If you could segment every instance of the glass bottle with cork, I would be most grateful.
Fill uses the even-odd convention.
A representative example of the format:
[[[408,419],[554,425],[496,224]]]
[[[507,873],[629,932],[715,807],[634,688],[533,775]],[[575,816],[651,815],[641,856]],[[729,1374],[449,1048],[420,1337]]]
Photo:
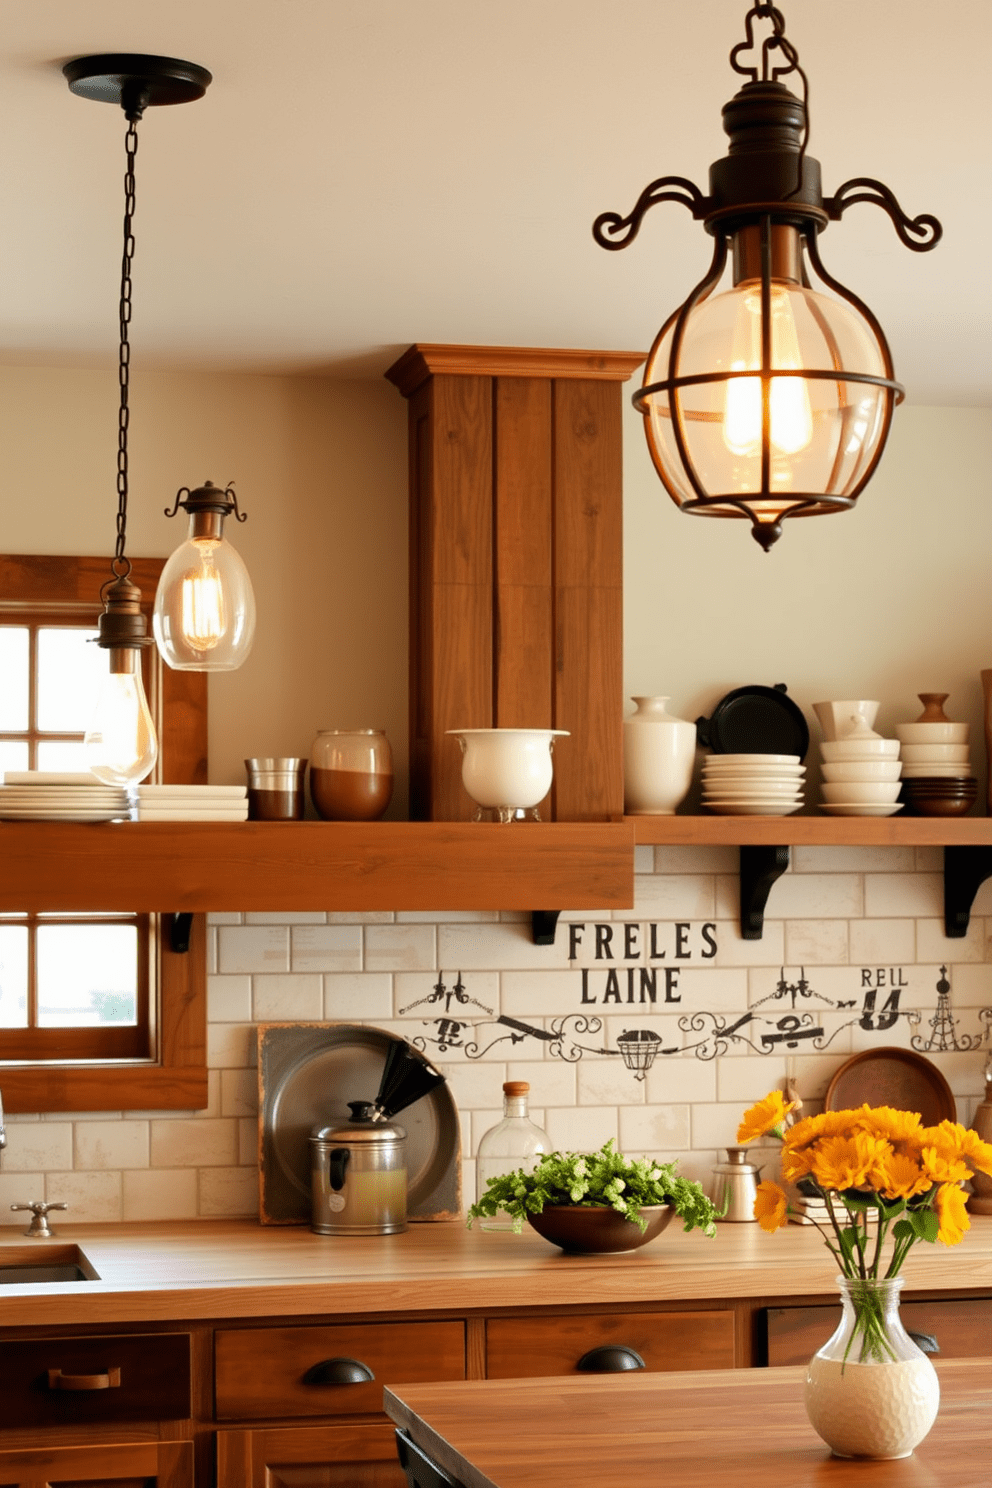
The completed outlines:
[[[524,1081],[508,1081],[503,1083],[504,1105],[503,1119],[483,1134],[478,1147],[476,1164],[477,1184],[477,1198],[482,1198],[490,1180],[519,1169],[529,1172],[533,1170],[541,1156],[553,1150],[551,1140],[546,1132],[530,1120],[528,1111],[529,1083]],[[507,1230],[513,1228],[513,1220],[503,1211],[494,1216],[481,1218],[478,1225],[485,1230]]]

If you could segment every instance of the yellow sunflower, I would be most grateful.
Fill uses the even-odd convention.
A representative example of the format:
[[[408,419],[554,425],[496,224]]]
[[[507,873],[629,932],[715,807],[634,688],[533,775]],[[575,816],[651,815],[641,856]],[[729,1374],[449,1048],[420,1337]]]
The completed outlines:
[[[923,1168],[933,1183],[946,1183],[957,1184],[971,1177],[973,1172],[966,1162],[954,1151],[946,1147],[924,1146],[921,1151],[921,1159]]]
[[[890,1150],[889,1154],[880,1154],[871,1173],[871,1186],[887,1200],[909,1199],[928,1190],[932,1185],[932,1180],[913,1157]]]
[[[970,1221],[965,1208],[965,1196],[958,1184],[947,1183],[940,1186],[935,1197],[934,1207],[938,1217],[939,1225],[937,1239],[947,1245],[958,1244],[970,1226]]]
[[[795,1103],[786,1101],[782,1093],[776,1090],[771,1092],[746,1112],[738,1128],[737,1141],[741,1144],[770,1133],[782,1134],[775,1129],[780,1128],[785,1118],[795,1107]]]
[[[765,1180],[758,1185],[753,1212],[762,1229],[771,1233],[787,1224],[787,1195],[781,1187],[773,1182]]]
[[[893,1143],[910,1141],[916,1137],[922,1125],[922,1116],[918,1113],[886,1107],[877,1108],[864,1108],[859,1123],[862,1129],[886,1138]]]
[[[787,1182],[796,1183],[811,1173],[814,1155],[816,1149],[813,1145],[796,1150],[783,1147],[780,1164],[782,1176]]]
[[[812,1175],[822,1189],[841,1190],[866,1187],[873,1167],[888,1144],[866,1132],[857,1131],[849,1136],[842,1135],[823,1139],[814,1150],[812,1157]]]

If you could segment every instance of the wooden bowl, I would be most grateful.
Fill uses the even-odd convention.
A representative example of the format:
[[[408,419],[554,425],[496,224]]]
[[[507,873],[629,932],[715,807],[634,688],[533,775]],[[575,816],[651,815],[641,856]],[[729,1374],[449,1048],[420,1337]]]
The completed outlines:
[[[527,1214],[528,1222],[541,1236],[568,1253],[581,1254],[621,1253],[639,1248],[654,1239],[667,1227],[674,1215],[674,1208],[669,1205],[645,1206],[640,1212],[647,1225],[643,1232],[631,1221],[610,1207],[597,1206],[564,1205],[560,1206],[546,1206],[540,1214]]]

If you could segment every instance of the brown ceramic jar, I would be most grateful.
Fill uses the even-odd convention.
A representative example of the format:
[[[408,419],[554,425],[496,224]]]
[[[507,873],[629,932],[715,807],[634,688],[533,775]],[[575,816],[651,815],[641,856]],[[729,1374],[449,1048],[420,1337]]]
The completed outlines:
[[[392,795],[394,777],[391,750],[383,729],[362,729],[358,730],[320,730],[311,753],[310,790],[316,813],[324,820],[347,821],[370,821],[379,819],[387,809]]]

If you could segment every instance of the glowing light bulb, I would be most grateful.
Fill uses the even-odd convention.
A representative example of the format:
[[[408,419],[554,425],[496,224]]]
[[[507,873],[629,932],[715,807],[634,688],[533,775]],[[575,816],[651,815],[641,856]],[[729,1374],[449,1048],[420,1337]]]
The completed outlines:
[[[227,624],[222,580],[212,560],[212,550],[217,547],[217,542],[199,541],[191,545],[199,550],[200,568],[187,574],[181,580],[180,604],[182,633],[197,650],[212,651],[224,636]]]
[[[154,726],[143,688],[138,650],[121,648],[108,651],[110,667],[100,686],[91,721],[84,740],[89,770],[106,784],[120,786],[137,784],[151,772],[157,759],[158,745]]]
[[[813,438],[813,419],[805,379],[777,376],[770,379],[770,441],[774,452],[792,456],[808,446]],[[727,447],[733,454],[754,458],[760,455],[762,432],[762,387],[760,377],[747,377],[728,380],[722,433]],[[744,288],[739,295],[739,307],[734,330],[731,371],[761,371],[761,294],[756,288]],[[771,367],[777,372],[803,369],[796,326],[787,290],[771,286]]]

